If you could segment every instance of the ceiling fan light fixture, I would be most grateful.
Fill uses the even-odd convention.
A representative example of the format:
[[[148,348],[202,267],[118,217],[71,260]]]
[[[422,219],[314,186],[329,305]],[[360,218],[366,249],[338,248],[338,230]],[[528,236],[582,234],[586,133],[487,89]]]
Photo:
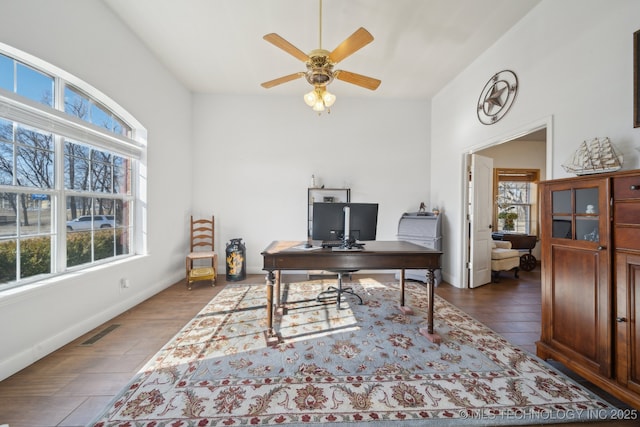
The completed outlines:
[[[315,89],[304,95],[304,100],[306,104],[310,107],[313,107],[315,103],[316,103],[318,98]]]
[[[321,112],[325,110],[325,108],[324,104],[320,98],[313,106],[312,109],[315,111],[320,113]]]
[[[335,95],[325,90],[323,94],[322,95],[323,102],[326,107],[331,107],[334,103],[336,99]]]
[[[303,96],[305,103],[315,111],[319,113],[331,107],[335,103],[336,99],[335,95],[327,91],[325,87],[319,86],[310,91]]]

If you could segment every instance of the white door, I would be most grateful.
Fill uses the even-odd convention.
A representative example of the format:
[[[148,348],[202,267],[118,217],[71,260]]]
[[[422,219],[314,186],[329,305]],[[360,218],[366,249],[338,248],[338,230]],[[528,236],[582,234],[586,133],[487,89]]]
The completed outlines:
[[[493,159],[474,154],[471,157],[471,175],[469,192],[470,202],[470,223],[469,274],[469,287],[474,288],[491,282],[492,209],[493,179]]]

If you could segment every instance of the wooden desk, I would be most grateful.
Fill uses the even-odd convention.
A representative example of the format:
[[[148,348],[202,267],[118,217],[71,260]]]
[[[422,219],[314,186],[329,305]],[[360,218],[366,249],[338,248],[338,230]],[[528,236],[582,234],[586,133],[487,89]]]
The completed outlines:
[[[405,288],[404,280],[405,274],[405,269],[427,269],[428,308],[427,321],[427,328],[421,328],[420,332],[433,342],[440,342],[440,338],[433,330],[434,272],[440,268],[440,260],[442,252],[404,241],[376,241],[366,242],[364,250],[358,251],[334,251],[330,249],[302,249],[305,242],[293,241],[274,241],[262,252],[264,265],[263,270],[267,271],[267,329],[266,333],[268,345],[274,345],[279,342],[279,338],[273,327],[274,305],[280,307],[280,270],[322,270],[347,272],[362,270],[401,270],[400,283],[401,287],[400,298],[400,309],[407,313],[411,313],[411,309],[405,306],[404,292]],[[274,287],[276,289],[274,302]]]

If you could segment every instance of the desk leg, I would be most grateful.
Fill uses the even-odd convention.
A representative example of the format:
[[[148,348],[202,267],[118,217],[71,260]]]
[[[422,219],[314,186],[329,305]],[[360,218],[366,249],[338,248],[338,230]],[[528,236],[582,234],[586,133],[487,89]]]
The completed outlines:
[[[441,338],[438,334],[434,333],[434,324],[433,320],[434,310],[434,295],[435,273],[434,269],[428,269],[427,276],[428,309],[427,318],[427,327],[419,330],[421,334],[431,341],[437,344],[441,343]]]
[[[406,315],[412,315],[414,314],[413,310],[409,307],[405,305],[405,269],[401,269],[400,274],[400,305],[399,307],[400,311]]]
[[[273,298],[274,284],[275,280],[275,276],[273,271],[269,271],[266,276],[266,282],[267,304],[266,310],[267,312],[267,329],[265,332],[265,337],[267,346],[274,346],[278,344],[280,340],[278,336],[273,327],[273,319],[274,315],[273,310],[274,303]],[[278,290],[279,292],[279,285]]]
[[[282,303],[281,282],[281,271],[277,270],[275,273],[275,289],[274,287],[275,299],[274,303],[275,305],[275,311],[277,315],[285,315],[285,308]]]

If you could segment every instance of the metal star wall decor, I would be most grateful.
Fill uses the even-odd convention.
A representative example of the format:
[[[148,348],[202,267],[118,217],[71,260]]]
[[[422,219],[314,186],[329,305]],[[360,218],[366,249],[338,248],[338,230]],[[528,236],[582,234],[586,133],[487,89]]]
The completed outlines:
[[[495,123],[501,119],[509,110],[516,96],[518,85],[517,77],[514,72],[506,69],[495,74],[487,83],[481,93],[478,102],[477,111],[479,121],[487,126]]]

